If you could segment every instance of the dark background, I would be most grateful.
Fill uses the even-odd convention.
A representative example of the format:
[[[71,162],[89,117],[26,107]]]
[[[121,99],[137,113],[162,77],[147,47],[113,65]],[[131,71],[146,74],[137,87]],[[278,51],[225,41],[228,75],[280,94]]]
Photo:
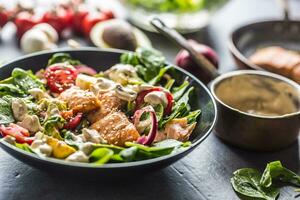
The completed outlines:
[[[46,200],[59,199],[185,199],[192,200],[196,199],[229,200],[238,199],[230,184],[230,178],[236,169],[244,167],[256,167],[262,171],[268,161],[280,160],[289,168],[299,173],[299,141],[286,149],[272,153],[264,153],[245,151],[225,144],[212,133],[198,148],[182,160],[163,170],[151,174],[147,174],[143,177],[133,177],[110,182],[104,180],[90,181],[61,177],[34,169],[22,163],[0,150],[0,200],[19,199],[42,199]],[[233,0],[215,15],[209,27],[202,31],[195,34],[187,35],[187,37],[194,38],[201,42],[212,45],[219,52],[221,64],[221,72],[233,70],[235,66],[228,52],[227,45],[230,32],[240,25],[257,20],[281,18],[281,13],[275,0]],[[6,27],[12,30],[5,30],[0,48],[0,61],[7,62],[21,55],[15,42],[12,27]],[[148,34],[154,46],[164,52],[171,62],[179,49],[157,34]],[[284,187],[281,191],[279,200],[288,199],[294,199],[297,194],[292,187]],[[292,19],[300,19],[300,0],[291,0]]]

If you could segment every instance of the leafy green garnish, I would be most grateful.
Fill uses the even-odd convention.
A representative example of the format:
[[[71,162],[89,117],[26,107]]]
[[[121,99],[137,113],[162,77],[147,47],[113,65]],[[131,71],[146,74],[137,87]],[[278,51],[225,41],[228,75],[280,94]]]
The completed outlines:
[[[175,82],[175,79],[169,79],[165,86],[164,87],[165,89],[170,91],[173,86]]]
[[[231,183],[235,191],[242,196],[239,196],[243,199],[249,199],[249,197],[253,199],[275,200],[279,193],[279,189],[274,186],[273,179],[280,182],[289,183],[296,186],[300,186],[300,176],[286,168],[282,166],[281,161],[273,161],[275,162],[268,163],[265,169],[263,175],[255,169],[251,168],[246,168],[240,169],[234,172],[234,176],[231,179]]]
[[[60,134],[59,129],[61,129],[65,123],[65,119],[59,115],[53,115],[49,117],[44,124],[44,134],[47,135],[51,136],[60,140],[64,140],[63,139]]]
[[[67,63],[71,65],[79,65],[82,63],[78,60],[74,59],[69,55],[71,54],[65,53],[55,53],[48,61],[48,66],[49,66],[56,63]]]
[[[240,194],[242,199],[244,199],[247,197],[258,199],[271,200],[275,200],[278,195],[279,195],[279,191],[278,189],[274,187],[270,187],[266,188],[260,185],[260,182],[261,174],[258,170],[250,168],[244,168],[238,170],[234,172],[234,175],[231,179],[231,183],[235,191]]]
[[[188,124],[191,124],[197,122],[197,120],[201,113],[201,110],[197,110],[190,112],[186,117],[188,120]]]
[[[119,154],[122,159],[122,161],[129,162],[134,161],[135,158],[138,151],[138,147],[134,146],[131,147],[123,150],[119,153]]]
[[[300,186],[300,176],[288,169],[282,166],[281,162],[279,161],[273,161],[275,162],[268,163],[265,170],[264,171],[260,181],[260,184],[266,187],[270,187],[272,184],[272,180],[276,179],[286,183],[290,183],[297,186]]]
[[[17,96],[23,96],[24,94],[24,92],[18,87],[12,84],[9,84],[4,83],[0,84],[0,97],[2,97],[6,95]]]
[[[24,144],[19,143],[15,143],[15,146],[18,148],[31,153],[35,153],[27,143],[22,143]]]
[[[28,90],[35,88],[39,88],[45,90],[43,83],[30,71],[26,71],[24,70],[19,68],[15,68],[12,73],[12,76],[14,80],[15,85],[17,85],[23,92],[28,93]]]
[[[188,87],[189,85],[189,83],[186,79],[180,86],[173,88],[172,92],[174,100],[177,101],[184,93]]]
[[[15,121],[14,118],[11,106],[11,103],[7,101],[2,98],[0,98],[0,124],[7,124],[11,123]]]
[[[158,76],[156,76],[148,82],[150,85],[154,85],[159,82],[166,72],[174,66],[167,66],[162,68],[161,68],[158,74],[156,75]]]
[[[165,58],[160,52],[153,49],[149,49],[141,47],[139,47],[136,51],[135,53],[130,52],[126,53],[121,56],[121,63],[125,64],[129,64],[135,67],[137,71],[138,75],[142,77],[144,81],[148,82],[157,76],[162,68],[165,66]],[[153,82],[155,82],[154,79]]]
[[[114,153],[111,149],[105,148],[98,148],[96,149],[91,153],[90,158],[90,162],[101,165],[107,163],[113,155]]]

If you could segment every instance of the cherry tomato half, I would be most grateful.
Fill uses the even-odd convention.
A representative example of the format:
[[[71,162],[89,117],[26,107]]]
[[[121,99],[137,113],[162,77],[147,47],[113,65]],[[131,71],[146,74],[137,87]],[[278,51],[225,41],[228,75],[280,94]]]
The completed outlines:
[[[58,93],[60,93],[74,85],[78,74],[77,70],[72,66],[68,65],[64,63],[59,63],[51,65],[47,68],[44,75],[47,81],[47,84],[51,92]]]

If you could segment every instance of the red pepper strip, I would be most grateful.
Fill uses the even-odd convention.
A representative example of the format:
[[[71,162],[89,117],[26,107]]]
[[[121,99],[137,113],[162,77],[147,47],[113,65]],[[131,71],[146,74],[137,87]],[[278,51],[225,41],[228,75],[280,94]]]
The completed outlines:
[[[78,113],[75,117],[71,118],[69,122],[66,124],[64,126],[65,129],[73,130],[77,128],[76,127],[80,124],[83,114],[82,113]]]
[[[165,109],[164,110],[164,115],[168,115],[171,114],[172,111],[173,101],[174,100],[172,94],[168,92],[165,92],[168,102],[168,103]]]
[[[30,135],[28,130],[20,126],[11,123],[8,127],[6,127],[3,125],[0,126],[0,132],[3,137],[9,135],[15,138],[17,143],[25,143],[30,144],[34,141],[34,137],[29,137]]]
[[[148,106],[138,110],[134,113],[133,122],[134,120],[134,125],[137,127],[140,121],[140,119],[143,114],[143,113],[148,112],[150,113],[151,124],[151,128],[148,134],[149,135],[144,135],[139,138],[138,138],[137,142],[144,145],[151,145],[154,141],[157,134],[158,128],[158,123],[157,119],[156,114],[152,106]]]
[[[171,93],[167,92],[162,89],[158,87],[157,87],[142,91],[138,94],[138,95],[136,99],[136,105],[135,110],[141,109],[140,108],[144,102],[144,99],[147,94],[154,91],[163,91],[166,95],[168,102],[168,103],[165,109],[164,110],[164,115],[169,115],[171,113],[172,109],[173,101],[173,97]]]

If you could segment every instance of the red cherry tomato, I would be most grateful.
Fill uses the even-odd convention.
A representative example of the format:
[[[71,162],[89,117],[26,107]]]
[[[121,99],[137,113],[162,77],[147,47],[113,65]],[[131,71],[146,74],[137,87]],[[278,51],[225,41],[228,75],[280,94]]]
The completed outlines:
[[[89,13],[87,7],[83,4],[81,4],[77,6],[74,11],[73,18],[73,29],[76,34],[81,35],[83,34],[82,26],[83,20],[88,14]]]
[[[83,31],[85,36],[88,37],[90,32],[90,31],[95,24],[99,22],[107,20],[109,18],[106,15],[101,12],[92,12],[94,13],[89,13],[89,14],[85,16],[82,22],[82,29]]]
[[[18,13],[15,18],[14,22],[17,28],[17,34],[18,38],[22,38],[20,37],[27,31],[37,24],[40,23],[41,23],[41,19],[35,15],[29,12],[25,11]]]
[[[66,9],[62,7],[59,7],[54,10],[46,12],[43,16],[42,21],[49,24],[54,27],[56,31],[60,34],[66,28],[71,26],[73,16],[73,11],[70,10],[72,9]]]
[[[73,67],[69,65],[62,63],[57,63],[59,64],[54,64],[48,67],[46,70],[44,75],[47,81],[47,84],[50,90],[55,93],[60,93],[74,85],[78,74],[77,70]]]
[[[71,118],[68,123],[64,125],[64,128],[67,129],[72,130],[76,129],[76,128],[80,123],[83,115],[82,113],[78,113],[75,117]]]
[[[6,9],[4,7],[0,5],[0,27],[3,27],[11,18],[13,14],[13,12]]]
[[[102,10],[102,13],[107,16],[108,19],[112,19],[116,17],[115,16],[114,13],[110,10]]]
[[[0,132],[3,137],[9,135],[15,138],[17,143],[26,143],[30,144],[34,141],[34,137],[29,137],[30,135],[28,130],[22,127],[12,123],[7,127],[6,127],[3,125],[0,126]]]

